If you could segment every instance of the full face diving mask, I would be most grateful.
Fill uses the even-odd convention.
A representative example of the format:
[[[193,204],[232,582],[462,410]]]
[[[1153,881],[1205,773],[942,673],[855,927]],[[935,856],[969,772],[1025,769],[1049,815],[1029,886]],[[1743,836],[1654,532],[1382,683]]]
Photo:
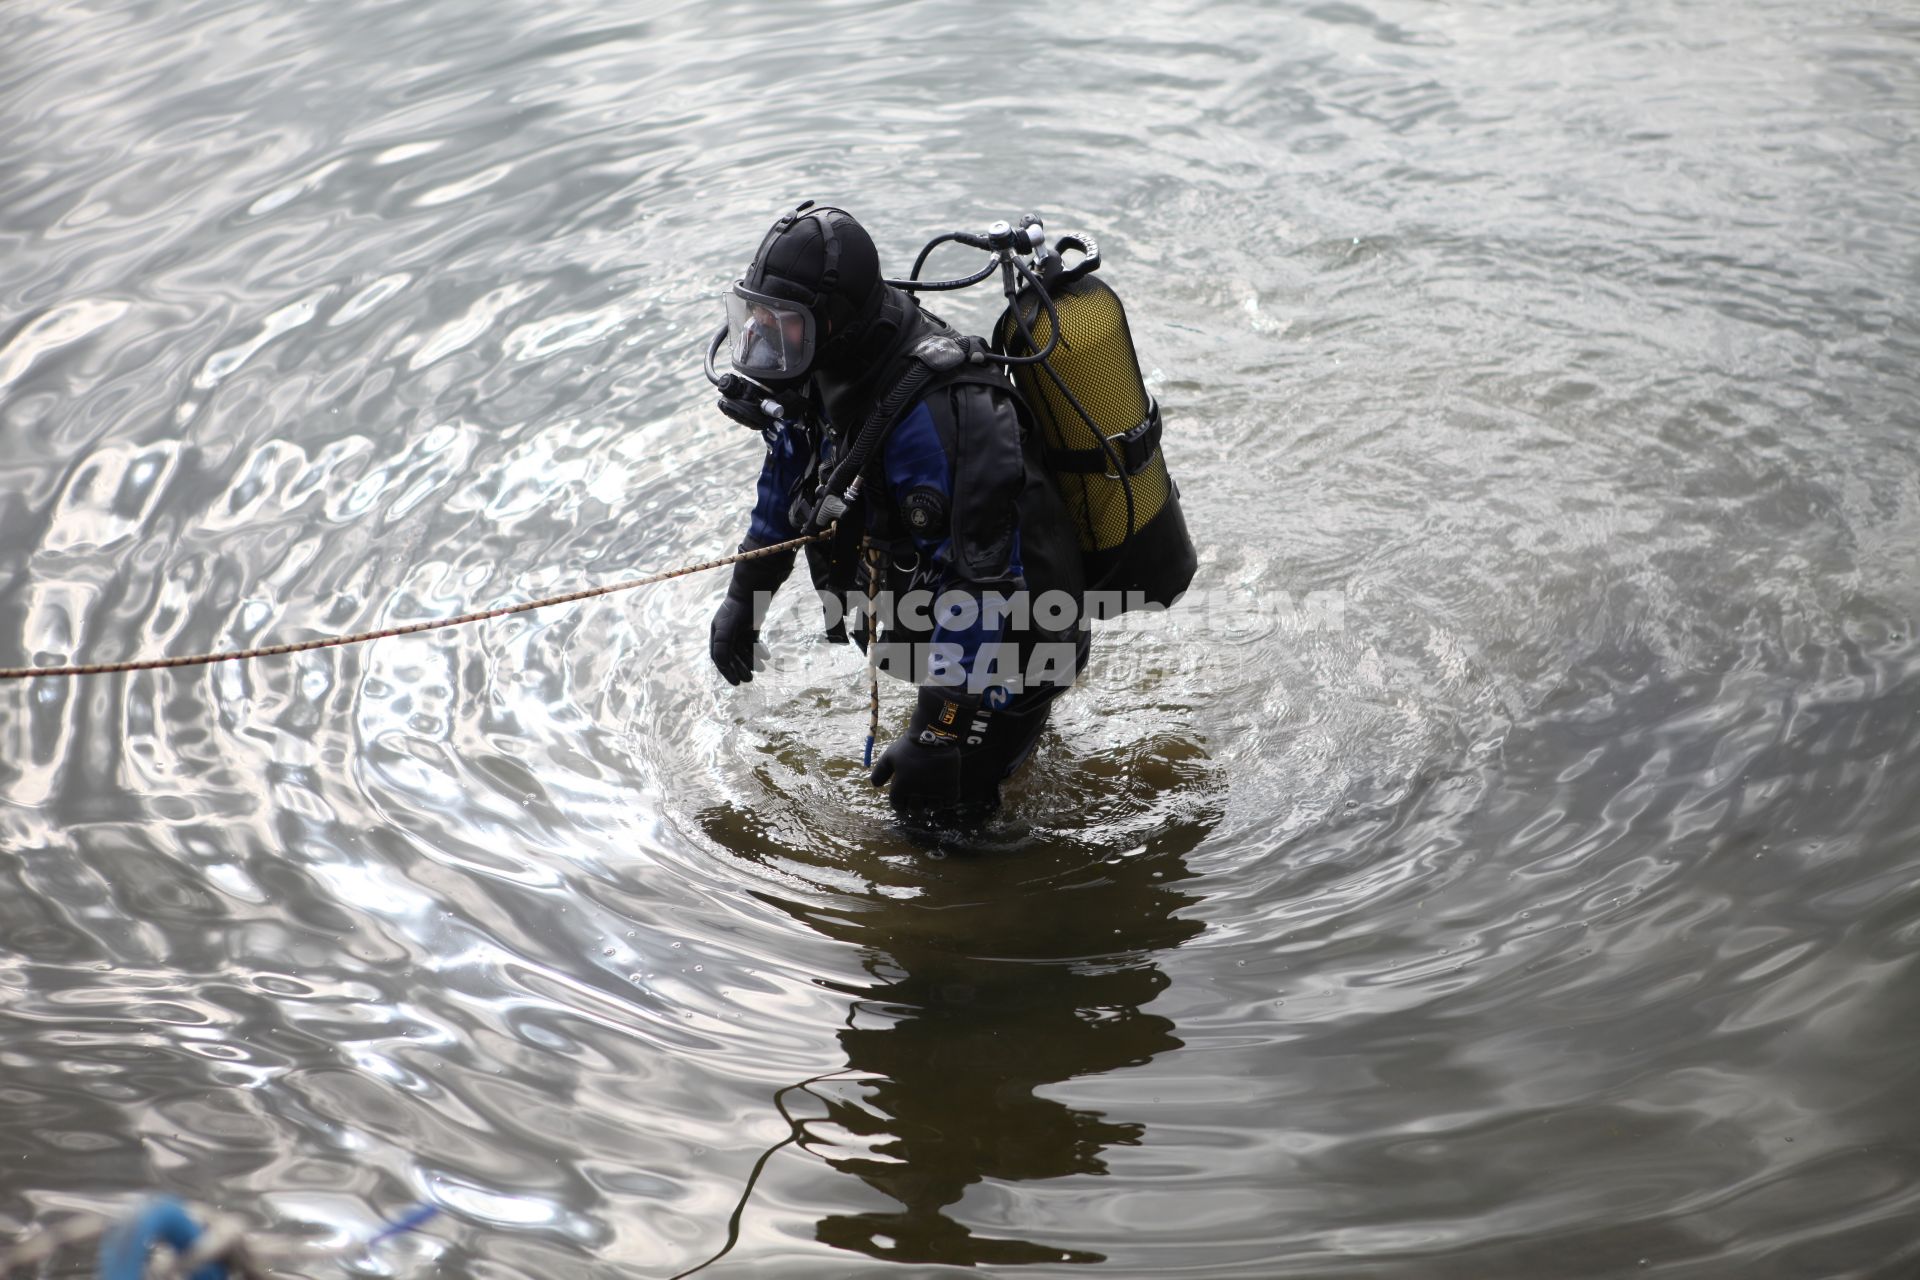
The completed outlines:
[[[796,302],[751,290],[738,280],[724,297],[731,364],[736,373],[760,383],[788,382],[804,376],[810,370],[816,351],[816,326],[812,311]]]

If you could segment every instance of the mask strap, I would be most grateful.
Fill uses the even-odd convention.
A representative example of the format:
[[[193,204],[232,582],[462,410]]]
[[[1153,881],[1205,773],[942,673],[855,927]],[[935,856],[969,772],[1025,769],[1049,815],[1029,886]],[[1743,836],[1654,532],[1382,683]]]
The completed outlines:
[[[827,210],[816,210],[813,215],[820,224],[826,243],[826,261],[818,296],[823,299],[834,295],[838,277],[838,263],[841,245],[830,219],[826,216]]]
[[[777,237],[791,227],[803,216],[811,216],[819,223],[825,242],[826,255],[823,273],[815,294],[813,306],[817,307],[833,294],[838,280],[838,263],[840,255],[840,241],[827,214],[831,212],[845,212],[829,207],[817,207],[812,199],[802,201],[780,217],[763,243],[763,252],[767,242]]]

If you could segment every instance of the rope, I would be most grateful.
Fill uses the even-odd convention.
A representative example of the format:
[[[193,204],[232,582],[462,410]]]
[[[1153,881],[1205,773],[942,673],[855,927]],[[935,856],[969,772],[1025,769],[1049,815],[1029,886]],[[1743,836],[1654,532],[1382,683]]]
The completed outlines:
[[[774,1108],[790,1127],[787,1135],[762,1152],[749,1173],[741,1195],[729,1219],[726,1240],[715,1254],[695,1266],[674,1275],[670,1280],[683,1280],[719,1262],[737,1245],[742,1221],[757,1182],[771,1158],[788,1145],[798,1146],[802,1151],[811,1151],[806,1142],[813,1136],[806,1131],[806,1120],[797,1119],[790,1113],[784,1100],[786,1095],[797,1090],[818,1097],[809,1086],[854,1072],[855,1068],[844,1066],[783,1087],[773,1094]]]
[[[833,536],[835,525],[816,533],[645,577],[448,618],[359,633],[217,653],[68,666],[0,668],[0,680],[97,675],[185,667],[290,654],[402,636],[498,618],[615,593],[782,552]]]
[[[868,575],[865,624],[867,665],[869,678],[869,728],[865,748],[865,766],[871,770],[878,732],[880,701],[877,643],[876,596],[882,558],[873,546],[870,534],[863,533],[861,553],[867,564]]]

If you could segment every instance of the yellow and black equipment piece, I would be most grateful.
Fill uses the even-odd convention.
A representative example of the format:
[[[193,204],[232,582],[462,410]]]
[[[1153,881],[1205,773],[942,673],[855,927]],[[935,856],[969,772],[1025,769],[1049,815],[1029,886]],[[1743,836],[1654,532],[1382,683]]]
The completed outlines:
[[[964,289],[999,271],[1008,304],[993,331],[991,352],[969,356],[1004,366],[1042,437],[1046,464],[1076,527],[1088,588],[1105,596],[1104,616],[1133,607],[1169,607],[1188,589],[1198,560],[1162,449],[1161,409],[1145,386],[1124,308],[1115,291],[1094,274],[1101,262],[1097,245],[1091,237],[1068,234],[1049,244],[1040,218],[1029,214],[1018,223],[996,222],[984,235],[959,231],[938,235],[921,250],[909,278],[887,283],[911,291]],[[969,277],[924,282],[919,275],[933,249],[950,241],[989,251],[993,259]],[[1078,259],[1069,266],[1063,256],[1071,251]]]
[[[1012,366],[1012,376],[1043,434],[1046,459],[1078,531],[1088,586],[1167,608],[1188,588],[1196,567],[1196,555],[1161,446],[1162,422],[1159,405],[1145,386],[1122,302],[1105,281],[1091,274],[1099,265],[1098,247],[1086,237],[1063,237],[1051,253],[1043,253],[1037,273],[1052,306],[1044,306],[1038,287],[1021,288],[993,331],[996,349],[1022,354],[1054,347],[1047,361]],[[1082,256],[1073,268],[1061,268],[1060,249],[1076,248]],[[1056,317],[1061,340],[1052,342]]]

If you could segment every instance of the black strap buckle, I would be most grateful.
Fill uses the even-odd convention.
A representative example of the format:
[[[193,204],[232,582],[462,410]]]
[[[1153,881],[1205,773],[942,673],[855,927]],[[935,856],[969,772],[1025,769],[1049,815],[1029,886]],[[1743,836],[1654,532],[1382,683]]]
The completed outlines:
[[[1106,436],[1106,447],[1070,450],[1048,450],[1047,463],[1056,471],[1074,474],[1101,475],[1110,480],[1120,480],[1123,474],[1133,476],[1145,468],[1159,448],[1162,435],[1162,421],[1157,401],[1150,397],[1147,415],[1141,422],[1129,430]],[[1121,469],[1115,470],[1116,459]]]

